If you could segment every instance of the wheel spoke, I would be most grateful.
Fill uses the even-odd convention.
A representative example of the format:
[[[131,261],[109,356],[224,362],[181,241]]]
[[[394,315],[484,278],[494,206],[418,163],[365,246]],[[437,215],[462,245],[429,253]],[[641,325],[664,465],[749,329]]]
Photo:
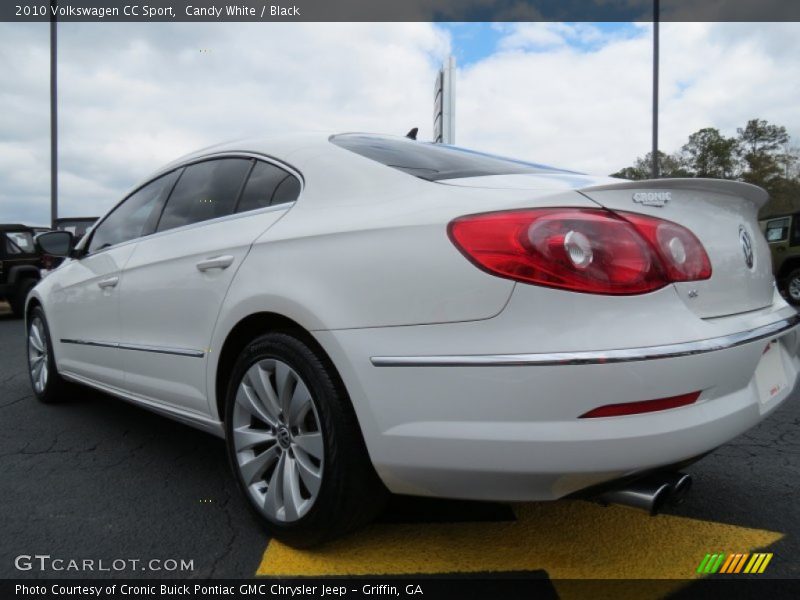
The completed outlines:
[[[314,468],[312,464],[304,457],[302,453],[295,451],[295,460],[298,472],[304,484],[313,497],[316,495],[321,485],[321,476],[320,469]]]
[[[291,396],[293,385],[296,380],[296,376],[293,370],[287,364],[278,361],[275,365],[275,373],[276,389],[278,393],[279,406],[281,407],[285,419],[289,412],[289,403]]]
[[[40,389],[44,391],[47,381],[48,369],[46,360],[41,362],[42,366],[39,373],[39,379]]]
[[[271,431],[256,429],[246,426],[234,430],[234,444],[237,451],[243,451],[257,445],[276,441],[275,435]]]
[[[299,482],[299,476],[295,460],[287,455],[285,461],[283,477],[283,492],[284,508],[286,520],[296,520],[299,515],[301,505],[303,501],[300,493]]]
[[[255,364],[248,372],[246,376],[257,396],[260,401],[260,405],[262,405],[271,419],[270,424],[276,424],[279,422],[280,406],[267,371],[258,364]]]
[[[264,499],[264,509],[272,518],[278,518],[278,513],[283,503],[282,488],[282,482],[284,475],[285,459],[286,455],[284,452],[280,457],[276,466],[270,478],[268,485],[267,492]]]
[[[293,439],[294,443],[311,456],[318,459],[322,459],[324,450],[323,448],[322,437],[320,433],[306,433],[295,435]]]
[[[31,369],[32,377],[38,384],[39,376],[40,378],[40,373],[43,367],[43,361],[41,357],[37,357],[34,361]]]
[[[246,485],[250,485],[259,479],[274,462],[278,455],[278,450],[275,445],[260,454],[244,462],[239,464],[239,470]]]
[[[286,417],[289,424],[293,426],[297,426],[301,425],[309,409],[311,409],[312,403],[311,396],[306,386],[302,381],[298,379],[290,400]]]
[[[32,325],[29,337],[29,343],[37,352],[42,353],[43,351],[43,346],[41,336],[36,325]]]
[[[266,411],[259,400],[255,391],[247,382],[243,381],[240,385],[237,391],[236,402],[251,415],[265,423],[274,427],[278,424],[276,419]]]

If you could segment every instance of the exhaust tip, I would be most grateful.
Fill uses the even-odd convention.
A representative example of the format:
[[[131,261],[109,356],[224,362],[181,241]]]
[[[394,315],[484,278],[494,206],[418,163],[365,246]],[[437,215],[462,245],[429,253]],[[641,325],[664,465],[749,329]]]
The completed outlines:
[[[663,483],[657,487],[652,499],[649,509],[649,514],[653,516],[657,515],[662,510],[664,506],[670,498],[672,490],[669,484]]]
[[[608,504],[617,504],[629,506],[646,511],[652,516],[661,512],[667,502],[680,502],[693,483],[691,476],[683,473],[658,473],[633,482],[626,487],[605,492],[598,498],[601,503]]]
[[[684,501],[686,493],[691,489],[693,481],[691,475],[683,473],[677,473],[672,476],[671,477],[669,482],[671,489],[670,501],[678,504]]]

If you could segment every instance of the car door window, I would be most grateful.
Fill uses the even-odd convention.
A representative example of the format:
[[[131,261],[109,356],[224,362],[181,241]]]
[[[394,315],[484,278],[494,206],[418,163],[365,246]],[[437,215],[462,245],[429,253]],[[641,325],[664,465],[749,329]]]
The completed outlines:
[[[158,232],[228,215],[233,213],[246,175],[251,166],[251,159],[227,158],[201,162],[186,167],[168,200],[158,225]]]
[[[89,246],[89,253],[136,238],[151,232],[153,228],[153,220],[173,185],[178,173],[174,171],[155,180],[144,186],[126,199],[98,225],[93,234]]]
[[[768,242],[779,242],[784,241],[788,238],[789,224],[789,218],[782,218],[769,221],[766,227],[766,238]]]
[[[267,207],[272,205],[294,201],[299,193],[300,185],[296,177],[284,170],[272,164],[261,161],[257,161],[247,181],[237,207],[237,213]]]
[[[35,251],[33,240],[33,236],[27,232],[6,232],[6,252],[9,254],[19,255],[20,254],[33,254]]]

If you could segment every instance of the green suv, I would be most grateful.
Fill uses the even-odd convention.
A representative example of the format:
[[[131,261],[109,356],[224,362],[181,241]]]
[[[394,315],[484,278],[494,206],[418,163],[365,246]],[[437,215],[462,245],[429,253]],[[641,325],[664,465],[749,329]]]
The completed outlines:
[[[28,226],[13,224],[0,224],[0,301],[7,300],[15,316],[21,317],[24,312],[24,304],[30,290],[37,284],[41,277],[42,259],[34,244],[34,230]]]
[[[760,221],[761,228],[770,246],[774,273],[780,290],[792,304],[800,305],[800,212],[772,217]]]

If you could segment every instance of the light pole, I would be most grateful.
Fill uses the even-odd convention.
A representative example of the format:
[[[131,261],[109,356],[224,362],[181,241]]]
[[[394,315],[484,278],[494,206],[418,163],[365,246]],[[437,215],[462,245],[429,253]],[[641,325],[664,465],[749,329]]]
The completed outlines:
[[[652,82],[653,88],[652,127],[651,176],[654,180],[659,177],[658,142],[658,102],[659,96],[658,92],[659,88],[659,0],[654,0],[653,9],[653,73]]]
[[[50,138],[51,186],[51,202],[50,207],[51,219],[51,227],[55,229],[55,222],[58,216],[58,207],[57,138],[58,134],[57,113],[57,24],[55,13],[56,0],[50,0],[51,13],[50,18]]]

